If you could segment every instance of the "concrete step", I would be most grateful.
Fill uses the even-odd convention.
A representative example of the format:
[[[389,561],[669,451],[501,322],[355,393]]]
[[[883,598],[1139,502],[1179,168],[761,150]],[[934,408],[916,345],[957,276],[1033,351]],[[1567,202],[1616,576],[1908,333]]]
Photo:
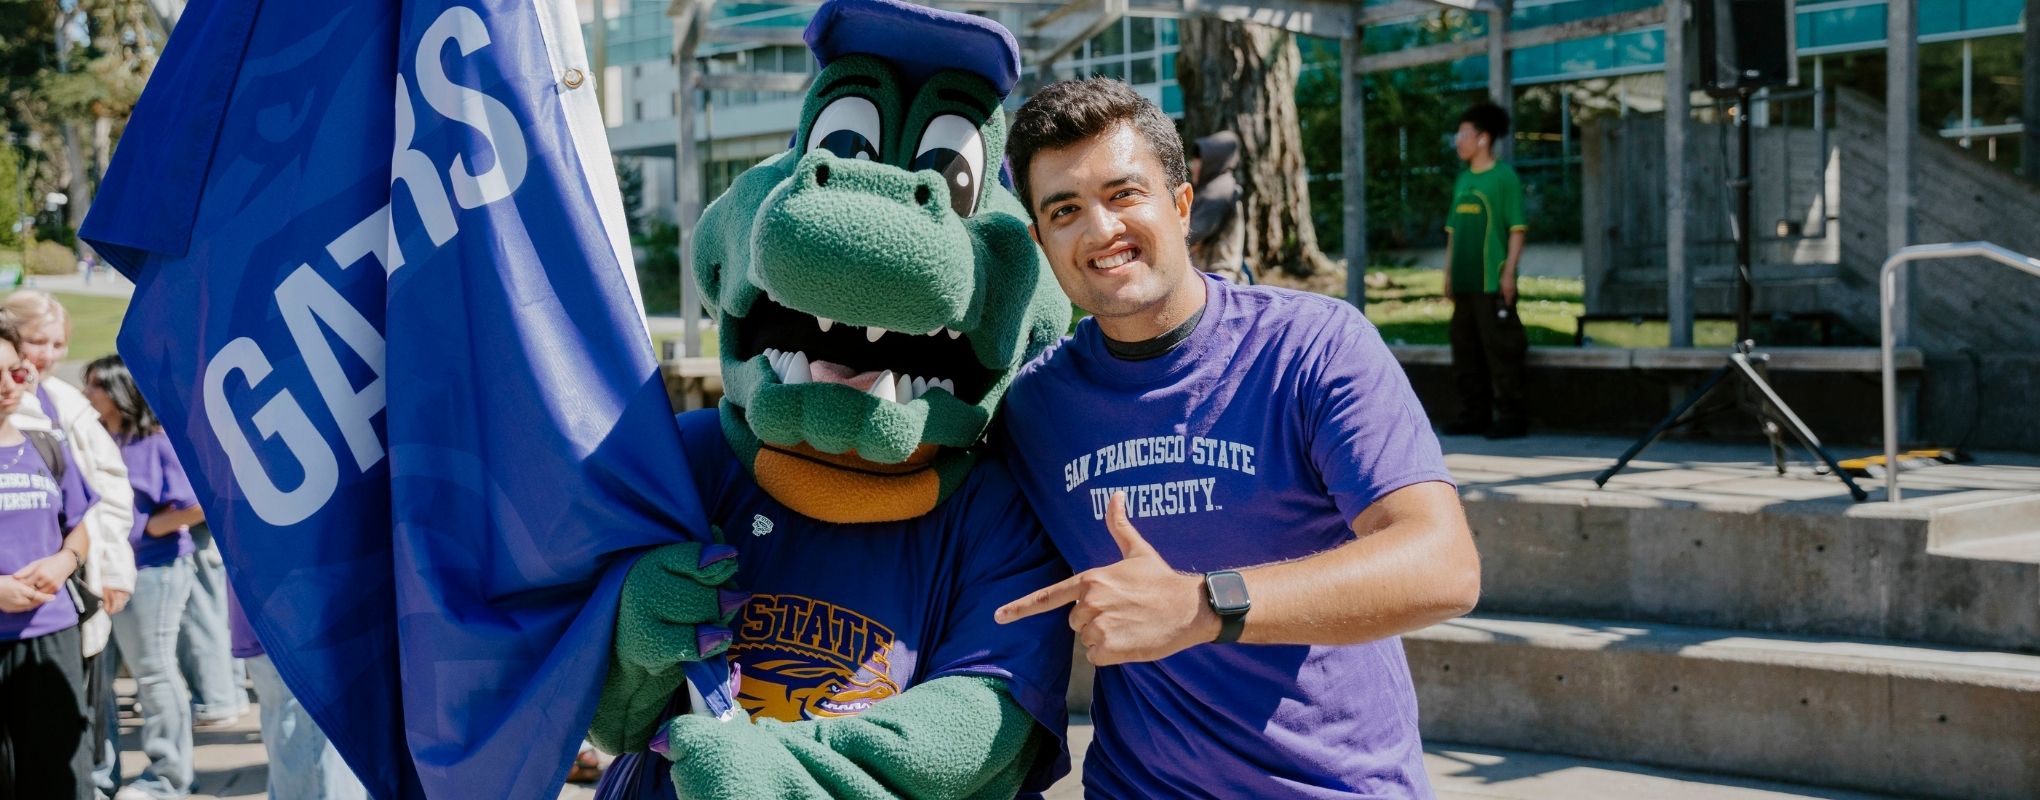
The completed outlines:
[[[1483,615],[1447,622],[1403,637],[1428,738],[1878,792],[1980,800],[2040,797],[2040,656],[1888,642],[1814,638],[1657,624],[1562,618]]]
[[[1452,743],[1426,742],[1424,762],[1439,800],[1740,800],[1784,800],[1804,798],[1827,800],[1888,800],[1895,796],[1817,787],[1574,757]]]
[[[1601,491],[1590,480],[1608,459],[1542,459],[1535,473],[1512,482],[1503,476],[1528,470],[1517,457],[1454,455],[1447,459],[1461,478],[1468,516],[1483,558],[1482,612],[1630,619],[1799,634],[1902,640],[2040,653],[2040,537],[2040,495],[2024,484],[1937,495],[1909,480],[1907,503],[1849,503],[1837,481],[1796,470],[1784,478],[1743,465],[1645,465],[1617,476]]]
[[[1438,800],[1747,800],[1795,800],[1806,797],[1827,800],[1892,800],[1889,796],[1567,756],[1427,740],[1424,749],[1425,766]],[[1095,731],[1087,715],[1075,714],[1067,731],[1073,771],[1046,792],[1043,800],[1080,800],[1086,753]]]
[[[1933,548],[1932,552],[1944,557],[2033,564],[2040,564],[2040,532],[1988,538],[1974,539],[1957,544]]]

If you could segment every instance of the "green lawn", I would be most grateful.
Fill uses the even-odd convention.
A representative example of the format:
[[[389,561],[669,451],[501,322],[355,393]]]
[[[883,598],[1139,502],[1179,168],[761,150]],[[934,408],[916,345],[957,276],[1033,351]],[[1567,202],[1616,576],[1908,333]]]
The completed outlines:
[[[1443,270],[1415,268],[1380,268],[1369,271],[1374,284],[1368,290],[1367,314],[1390,344],[1447,344],[1452,305],[1445,295]],[[1574,278],[1528,277],[1520,278],[1518,308],[1531,345],[1573,346],[1577,319],[1584,313],[1582,280]],[[1587,346],[1629,348],[1667,347],[1669,339],[1668,324],[1660,320],[1636,322],[1616,321],[1590,323],[1587,332]],[[1696,323],[1695,336],[1697,346],[1726,346],[1733,341],[1733,324],[1725,321],[1705,320]],[[1387,287],[1379,287],[1380,276],[1386,277]]]
[[[73,323],[68,360],[84,362],[115,352],[115,340],[128,305],[126,298],[58,293],[53,296],[64,305]]]

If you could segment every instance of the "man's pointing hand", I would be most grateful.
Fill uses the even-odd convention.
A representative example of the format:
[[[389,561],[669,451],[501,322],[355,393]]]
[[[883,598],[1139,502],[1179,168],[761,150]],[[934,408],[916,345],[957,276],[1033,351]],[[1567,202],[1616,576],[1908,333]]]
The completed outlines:
[[[1099,666],[1159,660],[1194,645],[1214,640],[1221,623],[1205,602],[1203,577],[1175,571],[1127,519],[1124,492],[1114,492],[1108,503],[1106,524],[1121,553],[1121,561],[1082,572],[1003,606],[995,612],[995,620],[1002,624],[1073,604],[1068,620],[1092,663]]]

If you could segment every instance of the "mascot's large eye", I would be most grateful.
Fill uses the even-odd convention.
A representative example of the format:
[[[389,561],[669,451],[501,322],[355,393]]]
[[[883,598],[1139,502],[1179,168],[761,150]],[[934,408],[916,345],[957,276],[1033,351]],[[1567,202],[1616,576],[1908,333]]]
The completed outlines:
[[[978,125],[956,115],[941,115],[932,120],[925,130],[909,167],[911,171],[933,170],[942,174],[948,189],[953,210],[961,217],[971,217],[980,194],[986,154]]]
[[[840,158],[876,161],[879,157],[881,123],[878,109],[869,99],[856,96],[844,96],[830,103],[817,115],[809,134],[807,152],[825,148]]]

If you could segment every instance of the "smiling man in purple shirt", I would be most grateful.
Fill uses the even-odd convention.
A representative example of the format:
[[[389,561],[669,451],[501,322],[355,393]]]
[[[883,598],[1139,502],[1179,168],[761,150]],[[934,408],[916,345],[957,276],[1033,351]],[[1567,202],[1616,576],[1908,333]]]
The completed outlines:
[[[1069,622],[1099,668],[1092,715],[1096,730],[1083,773],[1088,797],[1429,797],[1410,675],[1397,635],[1466,613],[1478,599],[1479,565],[1460,505],[1425,414],[1376,330],[1353,307],[1329,298],[1273,288],[1235,286],[1190,268],[1185,239],[1192,197],[1177,133],[1160,110],[1119,81],[1093,79],[1048,85],[1016,113],[1008,143],[1021,198],[1035,219],[1032,231],[1073,303],[1091,313],[1070,338],[1026,366],[1007,397],[1005,441],[1013,472],[1053,540],[1078,574],[1000,608],[1001,622],[1071,605]]]

